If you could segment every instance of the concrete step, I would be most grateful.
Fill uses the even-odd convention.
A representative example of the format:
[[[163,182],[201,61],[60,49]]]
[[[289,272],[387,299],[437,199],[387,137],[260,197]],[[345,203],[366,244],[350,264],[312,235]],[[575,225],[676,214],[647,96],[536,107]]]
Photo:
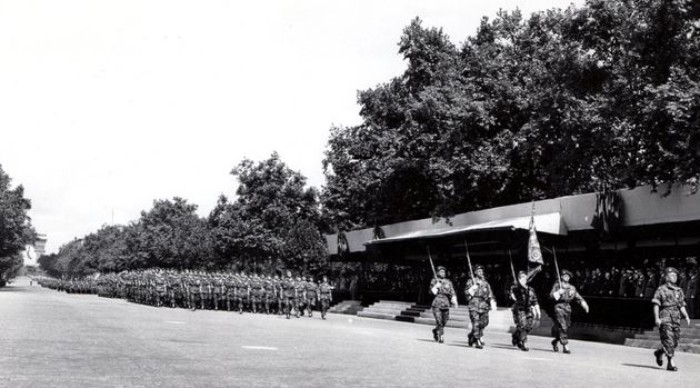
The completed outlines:
[[[362,310],[365,311],[369,311],[373,312],[389,314],[400,315],[403,310],[402,308],[380,307],[371,306],[364,309]]]
[[[654,340],[634,339],[627,339],[624,344],[628,346],[644,348],[652,349],[656,349],[660,347],[660,342],[658,339]],[[681,342],[676,350],[678,351],[691,353],[700,354],[700,344],[694,344],[684,343],[682,339]]]
[[[658,333],[656,334],[645,335],[643,334],[639,335],[635,335],[635,337],[630,339],[638,340],[651,340],[660,341],[660,338]],[[685,338],[682,334],[681,337],[681,343],[699,344],[700,346],[700,338]]]
[[[682,325],[681,328],[681,336],[685,338],[700,338],[700,329],[691,328],[687,328],[687,327]],[[645,331],[640,334],[647,335],[654,335],[658,336],[658,327],[657,329],[649,330]]]
[[[372,312],[372,311],[363,310],[363,311],[358,312],[357,316],[366,318],[383,319],[391,320],[395,320],[396,316],[395,314],[389,314]]]

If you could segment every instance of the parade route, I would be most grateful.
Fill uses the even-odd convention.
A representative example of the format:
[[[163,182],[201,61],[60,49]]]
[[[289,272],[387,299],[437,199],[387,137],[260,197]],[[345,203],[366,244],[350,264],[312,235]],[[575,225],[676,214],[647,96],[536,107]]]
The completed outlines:
[[[572,355],[551,352],[548,338],[531,337],[527,354],[512,347],[509,335],[486,331],[486,349],[480,350],[466,347],[466,331],[447,328],[445,344],[434,343],[428,326],[331,314],[325,322],[318,316],[287,320],[281,317],[213,311],[190,311],[182,309],[157,308],[89,295],[67,294],[29,285],[28,279],[22,277],[0,291],[0,387],[192,387],[349,386],[355,387],[440,386],[522,387],[694,387],[700,379],[700,355],[680,353],[676,356],[680,372],[673,373],[656,367],[651,350],[572,340]]]

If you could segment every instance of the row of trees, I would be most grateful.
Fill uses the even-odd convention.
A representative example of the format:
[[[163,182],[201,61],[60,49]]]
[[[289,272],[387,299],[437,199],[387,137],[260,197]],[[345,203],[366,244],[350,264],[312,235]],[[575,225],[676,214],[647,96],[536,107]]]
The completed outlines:
[[[21,254],[27,244],[31,244],[35,241],[36,237],[28,212],[31,208],[31,202],[24,197],[24,188],[20,185],[12,189],[10,176],[6,173],[0,164],[0,284],[4,284],[4,280],[12,276],[22,267],[23,261]]]
[[[239,184],[234,201],[222,195],[207,218],[198,217],[197,206],[177,197],[170,200],[155,200],[151,210],[142,212],[139,219],[127,225],[108,225],[91,234],[63,245],[56,254],[46,255],[39,259],[40,267],[53,276],[82,276],[98,272],[110,272],[154,267],[184,269],[270,271],[288,268],[316,273],[325,268],[326,252],[320,229],[320,214],[317,192],[312,188],[306,188],[306,178],[299,173],[288,168],[275,152],[269,159],[258,163],[245,159],[230,173],[237,178]]]
[[[500,12],[494,20],[483,19],[478,31],[457,48],[440,29],[423,27],[417,18],[405,29],[398,48],[408,64],[405,73],[358,95],[363,123],[354,127],[333,127],[323,163],[327,184],[322,194],[325,215],[339,231],[425,217],[446,217],[461,212],[563,195],[670,182],[689,183],[697,190],[700,171],[697,150],[700,131],[700,2],[690,0],[589,0],[582,8],[553,9],[524,18],[519,11]]]
[[[404,73],[376,87],[357,93],[362,123],[353,127],[332,127],[323,164],[326,184],[319,193],[306,186],[304,177],[285,166],[276,154],[259,164],[246,159],[231,172],[241,183],[234,200],[222,196],[207,219],[196,216],[196,206],[178,198],[157,202],[136,221],[126,226],[109,226],[61,248],[60,253],[42,258],[42,267],[56,274],[79,274],[156,266],[169,268],[292,267],[312,271],[324,267],[325,253],[320,231],[341,231],[427,217],[446,217],[466,211],[582,192],[611,190],[665,182],[682,182],[698,188],[700,171],[700,2],[689,0],[588,0],[583,7],[543,11],[526,18],[518,11],[501,11],[494,20],[483,19],[478,31],[457,48],[439,28],[425,28],[417,18],[405,28],[398,50],[408,63]]]

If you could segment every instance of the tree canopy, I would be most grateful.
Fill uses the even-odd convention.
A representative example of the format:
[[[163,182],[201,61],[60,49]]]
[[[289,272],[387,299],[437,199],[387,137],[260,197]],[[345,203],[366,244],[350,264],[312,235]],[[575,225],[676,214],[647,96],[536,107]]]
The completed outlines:
[[[414,19],[404,30],[398,50],[408,64],[404,73],[378,86],[358,93],[362,124],[351,127],[332,127],[323,165],[327,181],[321,195],[325,214],[340,231],[426,217],[448,217],[460,212],[556,196],[666,182],[683,182],[698,187],[698,155],[688,148],[700,140],[700,4],[687,0],[589,0],[583,7],[542,11],[525,19],[519,11],[500,11],[494,21],[484,18],[475,34],[456,47],[441,29],[423,27],[420,19]]]
[[[36,237],[36,233],[32,227],[30,218],[28,212],[31,208],[31,204],[30,200],[24,197],[24,189],[22,185],[12,188],[10,176],[4,171],[0,164],[0,278],[6,271],[15,270],[22,265],[22,259],[19,253],[24,250],[27,245],[34,243]]]
[[[53,276],[84,276],[89,274],[148,268],[269,271],[286,268],[313,273],[317,273],[325,267],[326,253],[320,230],[320,210],[315,189],[306,187],[306,178],[298,172],[290,170],[274,152],[269,159],[259,162],[245,159],[230,172],[240,183],[233,201],[222,195],[207,218],[198,217],[197,206],[177,197],[170,200],[154,200],[152,209],[141,212],[140,218],[127,225],[105,225],[97,231],[63,245],[57,254],[39,258],[40,267]]]

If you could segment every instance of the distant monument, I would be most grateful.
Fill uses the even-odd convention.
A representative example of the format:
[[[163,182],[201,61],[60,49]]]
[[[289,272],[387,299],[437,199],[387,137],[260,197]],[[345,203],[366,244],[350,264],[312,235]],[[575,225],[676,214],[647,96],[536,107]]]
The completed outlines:
[[[47,241],[47,236],[44,234],[38,234],[37,239],[33,245],[28,245],[25,249],[23,253],[24,265],[38,265],[37,259],[45,254],[45,249]]]

